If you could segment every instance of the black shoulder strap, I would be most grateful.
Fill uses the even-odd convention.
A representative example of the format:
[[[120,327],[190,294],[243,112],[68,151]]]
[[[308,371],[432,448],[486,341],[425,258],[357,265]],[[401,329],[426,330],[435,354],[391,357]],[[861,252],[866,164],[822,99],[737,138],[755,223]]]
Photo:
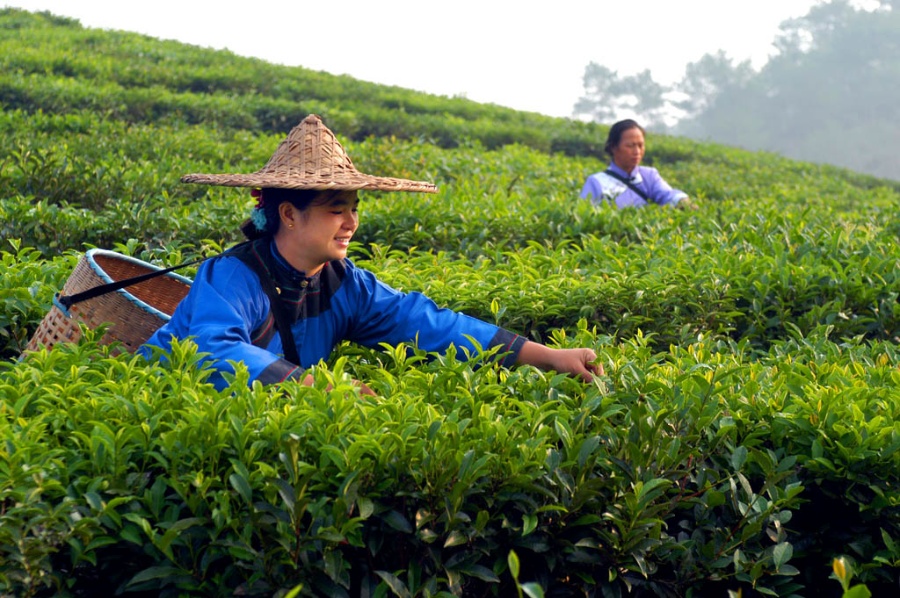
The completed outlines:
[[[262,288],[269,298],[271,307],[277,328],[282,339],[285,358],[295,364],[299,366],[299,356],[291,329],[288,315],[280,299],[278,291],[268,274],[250,260],[241,260],[255,272],[260,280]],[[76,304],[168,273],[185,267],[199,263],[209,258],[204,257],[164,269],[154,271],[133,277],[96,286],[76,294],[65,296],[58,296],[57,300],[66,310]],[[230,251],[248,243],[248,240],[228,250]]]
[[[66,296],[58,296],[57,299],[62,306],[67,309],[76,304],[153,278],[157,277],[182,268],[202,262],[208,258],[199,258],[199,259],[184,263],[164,269],[154,271],[133,277],[96,286],[75,294]]]
[[[301,365],[295,339],[292,332],[290,319],[285,306],[281,300],[279,291],[269,275],[258,261],[249,259],[241,261],[253,270],[259,279],[263,290],[269,299],[276,326],[282,341],[284,358],[297,366]]]
[[[622,182],[643,199],[649,203],[654,203],[645,192],[634,184],[633,182],[610,169],[603,171],[610,176]]]
[[[94,287],[73,295],[63,296],[57,296],[57,300],[66,310],[75,304],[148,280],[204,261],[210,257],[203,257],[171,267],[150,272],[118,281],[115,281]],[[237,248],[250,242],[245,240],[227,251],[229,251]]]

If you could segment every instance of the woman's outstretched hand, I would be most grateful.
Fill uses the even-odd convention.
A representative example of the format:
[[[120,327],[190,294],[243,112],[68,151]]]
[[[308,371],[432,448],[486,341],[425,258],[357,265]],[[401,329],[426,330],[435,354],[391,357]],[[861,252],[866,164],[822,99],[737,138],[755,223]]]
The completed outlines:
[[[359,388],[360,395],[376,396],[376,393],[366,384],[359,380],[353,379],[352,384]],[[302,383],[307,386],[313,386],[315,382],[315,378],[310,374],[308,374],[303,378]],[[327,392],[328,391],[332,390],[332,387],[329,383],[326,387]]]
[[[588,348],[554,349],[533,341],[527,341],[519,353],[517,363],[532,365],[543,370],[553,370],[561,373],[565,373],[579,378],[586,382],[591,382],[594,376],[604,375],[604,370],[602,364],[596,363],[597,355],[593,350]]]

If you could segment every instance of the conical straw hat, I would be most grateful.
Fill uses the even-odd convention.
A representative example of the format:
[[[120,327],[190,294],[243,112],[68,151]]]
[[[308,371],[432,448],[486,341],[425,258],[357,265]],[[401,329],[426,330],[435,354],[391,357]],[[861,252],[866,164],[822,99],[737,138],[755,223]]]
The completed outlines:
[[[252,174],[188,174],[181,177],[181,182],[236,187],[327,190],[380,190],[384,191],[437,192],[437,187],[431,183],[397,178],[373,176],[359,172],[334,135],[322,122],[319,116],[312,114],[291,130],[262,169]]]

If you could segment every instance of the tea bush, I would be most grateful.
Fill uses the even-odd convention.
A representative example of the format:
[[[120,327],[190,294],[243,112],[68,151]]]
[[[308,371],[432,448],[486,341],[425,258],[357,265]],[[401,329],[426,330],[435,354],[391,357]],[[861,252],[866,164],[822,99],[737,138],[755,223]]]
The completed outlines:
[[[587,591],[601,583],[638,595],[707,595],[741,583],[777,595],[824,585],[815,575],[825,545],[836,554],[854,545],[864,579],[874,586],[893,583],[877,560],[899,558],[893,544],[876,539],[896,537],[897,473],[897,351],[892,345],[840,348],[827,343],[827,331],[776,346],[769,354],[747,362],[742,346],[702,340],[660,355],[641,338],[615,345],[582,327],[575,338],[555,340],[597,346],[609,376],[590,386],[525,367],[511,371],[393,348],[377,351],[349,348],[332,365],[315,367],[316,386],[246,387],[246,373],[238,373],[231,389],[214,392],[189,343],[175,349],[172,366],[160,370],[131,355],[112,357],[92,341],[33,354],[21,362],[4,364],[3,551],[6,558],[0,579],[10,587],[79,593],[81,585],[208,594],[224,587],[265,595],[301,586],[312,595],[355,595],[384,583],[412,594],[508,592],[507,554],[515,552],[533,581],[554,592]],[[358,396],[349,376],[365,378],[379,396]],[[834,526],[822,525],[822,508],[841,512]]]
[[[531,596],[830,596],[895,592],[900,564],[900,389],[897,183],[768,154],[652,135],[646,159],[700,202],[698,211],[595,209],[577,197],[586,174],[602,170],[606,127],[392,88],[121,32],[89,30],[69,19],[5,8],[0,11],[0,293],[0,595]],[[253,201],[245,191],[179,183],[190,172],[254,172],[264,164],[285,133],[310,111],[323,115],[361,171],[437,182],[437,195],[365,193],[350,258],[399,290],[421,290],[439,302],[555,346],[591,346],[607,371],[591,385],[529,367],[506,370],[480,354],[429,355],[408,346],[368,349],[347,344],[312,369],[315,385],[250,386],[240,367],[229,388],[216,392],[192,343],[177,344],[167,365],[146,362],[101,343],[103,329],[88,331],[79,343],[22,355],[22,351],[85,249],[99,246],[167,267],[214,254],[235,242]],[[377,396],[360,396],[351,379],[365,380]]]

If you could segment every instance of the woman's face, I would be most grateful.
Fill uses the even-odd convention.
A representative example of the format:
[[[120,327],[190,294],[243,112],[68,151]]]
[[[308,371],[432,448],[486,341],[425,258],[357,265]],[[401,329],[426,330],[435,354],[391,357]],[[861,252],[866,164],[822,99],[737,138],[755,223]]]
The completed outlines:
[[[358,209],[359,199],[356,191],[341,191],[334,195],[326,195],[324,200],[316,200],[302,212],[289,204],[282,204],[281,225],[276,237],[279,251],[295,269],[304,272],[308,276],[315,274],[329,261],[346,258],[350,241],[358,226]]]
[[[612,158],[614,163],[626,172],[631,173],[641,162],[645,148],[644,136],[642,132],[639,128],[631,128],[622,133],[618,144],[612,148]]]

